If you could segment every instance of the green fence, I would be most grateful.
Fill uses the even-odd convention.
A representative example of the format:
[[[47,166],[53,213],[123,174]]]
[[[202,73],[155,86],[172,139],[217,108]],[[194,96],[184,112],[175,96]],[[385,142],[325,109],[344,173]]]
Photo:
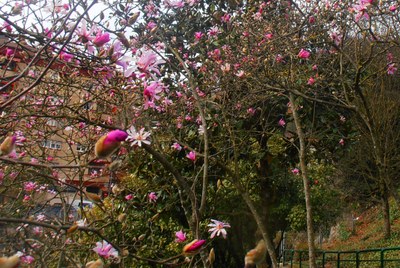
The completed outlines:
[[[400,267],[400,247],[394,248],[387,248],[346,251],[316,251],[317,265],[318,267],[329,268],[376,268],[396,268]],[[308,267],[308,251],[304,250],[284,250],[283,255],[283,265],[286,267],[295,268]]]

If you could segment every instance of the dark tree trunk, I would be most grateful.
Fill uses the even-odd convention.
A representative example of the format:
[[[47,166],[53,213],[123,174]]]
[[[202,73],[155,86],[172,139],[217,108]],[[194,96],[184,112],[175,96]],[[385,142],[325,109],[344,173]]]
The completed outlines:
[[[389,200],[387,190],[386,192],[386,188],[382,197],[381,201],[382,203],[382,208],[384,223],[384,237],[386,238],[390,238],[391,234],[390,212]]]

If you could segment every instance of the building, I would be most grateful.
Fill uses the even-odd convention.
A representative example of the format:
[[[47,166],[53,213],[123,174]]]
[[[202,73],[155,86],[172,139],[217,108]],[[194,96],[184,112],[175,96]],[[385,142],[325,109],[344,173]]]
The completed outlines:
[[[107,167],[111,160],[95,159],[93,147],[102,130],[87,122],[113,121],[113,111],[93,101],[93,94],[99,99],[101,88],[93,88],[93,82],[89,71],[75,62],[58,57],[48,69],[48,65],[54,54],[50,49],[45,50],[40,57],[36,56],[37,49],[24,42],[0,34],[0,100],[1,114],[0,123],[2,131],[0,135],[4,138],[10,134],[20,130],[28,140],[17,148],[16,158],[9,159],[18,163],[23,162],[43,168],[47,167],[51,169],[51,175],[55,178],[53,186],[62,190],[63,196],[58,195],[48,196],[42,199],[57,198],[67,198],[70,203],[77,197],[77,189],[107,196],[110,190],[110,183],[117,181],[125,172],[111,172]],[[26,89],[26,94],[9,104],[8,102],[13,100]],[[40,83],[32,87],[42,75],[45,70],[45,75],[40,78]],[[0,163],[0,167],[4,170],[5,165]],[[107,94],[101,95],[107,101]]]

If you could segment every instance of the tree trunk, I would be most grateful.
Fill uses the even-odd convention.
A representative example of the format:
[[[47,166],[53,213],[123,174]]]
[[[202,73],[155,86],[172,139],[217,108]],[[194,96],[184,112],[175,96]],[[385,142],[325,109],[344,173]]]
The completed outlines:
[[[303,181],[304,190],[306,207],[307,227],[307,235],[309,254],[309,268],[316,268],[316,258],[314,240],[313,215],[312,210],[310,190],[310,187],[308,183],[307,171],[306,158],[306,150],[305,139],[301,124],[300,119],[297,113],[297,106],[293,94],[289,92],[289,98],[292,105],[292,113],[294,121],[296,128],[296,132],[298,136],[300,145],[299,150],[299,158],[300,164],[301,174]]]
[[[261,216],[260,214],[255,207],[253,202],[247,192],[242,190],[241,194],[245,202],[249,208],[255,220],[257,225],[261,232],[263,238],[266,244],[268,254],[269,254],[272,264],[272,268],[277,268],[279,267],[276,254],[275,252],[275,248],[272,242],[272,240],[265,226]]]
[[[390,238],[391,234],[390,212],[389,200],[387,190],[385,189],[381,200],[382,204],[382,208],[384,223],[384,237],[387,238],[385,239]]]
[[[218,165],[222,168],[228,173],[232,180],[232,182],[241,195],[244,201],[249,208],[252,214],[265,242],[268,254],[271,260],[272,268],[278,268],[279,266],[276,254],[274,244],[273,246],[272,240],[267,230],[265,221],[263,221],[261,214],[257,209],[253,201],[248,193],[240,183],[238,176],[235,174],[239,174],[237,172],[233,172],[224,165]]]

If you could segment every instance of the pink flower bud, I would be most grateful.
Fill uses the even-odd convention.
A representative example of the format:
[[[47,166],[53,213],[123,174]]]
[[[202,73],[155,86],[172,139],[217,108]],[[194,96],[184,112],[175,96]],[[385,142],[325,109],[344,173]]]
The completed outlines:
[[[187,158],[194,162],[195,160],[196,162],[196,155],[195,151],[193,151],[189,152],[186,156]]]
[[[298,52],[298,57],[302,59],[307,59],[310,57],[311,53],[308,51],[304,49],[301,49],[299,53]]]
[[[185,245],[183,249],[183,253],[188,255],[193,254],[194,254],[205,244],[206,240],[200,240],[196,239],[191,242]]]

